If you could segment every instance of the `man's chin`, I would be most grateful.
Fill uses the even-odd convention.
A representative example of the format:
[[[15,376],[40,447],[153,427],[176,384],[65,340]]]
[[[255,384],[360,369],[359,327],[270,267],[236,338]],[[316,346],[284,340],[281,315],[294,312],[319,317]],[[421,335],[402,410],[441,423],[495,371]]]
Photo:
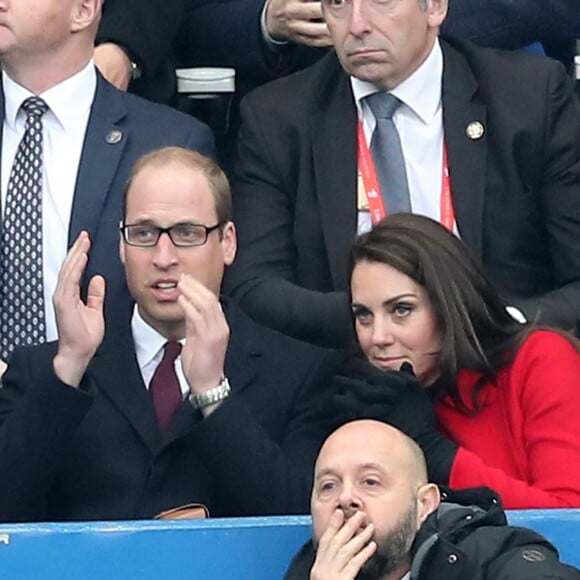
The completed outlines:
[[[406,557],[406,555],[396,560],[392,559],[388,559],[384,557],[379,553],[375,553],[363,566],[356,578],[356,580],[381,580],[398,568],[409,567],[404,566]],[[407,570],[405,569],[401,575],[405,574]]]
[[[353,76],[362,81],[374,84],[376,86],[384,90],[388,90],[391,88],[388,79],[385,74],[384,68],[384,64],[380,64],[375,62],[369,62],[359,61],[361,62],[352,63],[349,69],[349,73]]]

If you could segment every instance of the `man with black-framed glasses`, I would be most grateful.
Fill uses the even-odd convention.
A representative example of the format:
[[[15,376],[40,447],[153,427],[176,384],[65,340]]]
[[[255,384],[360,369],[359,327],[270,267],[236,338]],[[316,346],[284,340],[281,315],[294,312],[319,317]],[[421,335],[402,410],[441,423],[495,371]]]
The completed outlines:
[[[0,470],[5,476],[0,481],[0,521],[123,519],[145,518],[187,503],[202,503],[215,516],[307,513],[309,488],[315,456],[328,428],[311,420],[337,363],[333,353],[303,344],[256,325],[232,304],[218,299],[224,270],[235,258],[236,238],[227,179],[214,162],[194,152],[174,147],[151,152],[137,162],[126,185],[118,248],[130,291],[136,303],[126,320],[106,320],[102,314],[107,282],[99,275],[90,280],[86,301],[80,296],[79,285],[89,258],[91,242],[87,233],[82,231],[65,260],[53,300],[59,329],[58,342],[16,350],[0,390]]]

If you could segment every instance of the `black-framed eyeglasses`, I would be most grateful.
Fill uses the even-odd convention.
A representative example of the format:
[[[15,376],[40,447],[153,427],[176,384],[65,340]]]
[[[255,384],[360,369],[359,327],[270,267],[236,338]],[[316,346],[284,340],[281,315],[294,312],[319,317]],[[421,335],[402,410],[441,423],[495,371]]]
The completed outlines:
[[[176,247],[191,247],[204,245],[207,241],[209,234],[222,226],[224,222],[220,222],[213,226],[206,226],[201,224],[185,223],[179,223],[167,228],[163,228],[150,224],[145,223],[141,224],[120,224],[120,230],[126,243],[131,246],[144,247],[152,247],[156,246],[162,234],[166,233]]]

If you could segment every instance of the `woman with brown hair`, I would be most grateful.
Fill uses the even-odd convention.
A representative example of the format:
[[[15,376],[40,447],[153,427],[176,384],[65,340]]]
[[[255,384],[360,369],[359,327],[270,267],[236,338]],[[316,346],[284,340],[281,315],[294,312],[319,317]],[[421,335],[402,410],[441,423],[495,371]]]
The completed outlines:
[[[485,485],[497,490],[506,508],[528,508],[580,506],[580,357],[576,340],[558,331],[535,328],[533,324],[520,324],[510,316],[503,301],[462,242],[441,225],[423,216],[395,213],[356,240],[351,256],[351,303],[358,343],[373,371],[355,364],[354,378],[343,380],[361,402],[371,403],[384,420],[396,426],[416,440],[426,454],[431,480],[457,488]],[[412,369],[418,381],[389,373],[383,371]]]

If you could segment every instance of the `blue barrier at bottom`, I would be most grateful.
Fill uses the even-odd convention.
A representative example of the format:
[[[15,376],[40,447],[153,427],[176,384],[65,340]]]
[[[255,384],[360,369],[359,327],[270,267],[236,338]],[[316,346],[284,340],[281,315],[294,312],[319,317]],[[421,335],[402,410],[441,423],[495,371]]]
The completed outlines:
[[[102,579],[177,580],[185,579],[240,580],[275,580],[281,578],[292,556],[310,535],[310,517],[274,517],[270,518],[250,518],[174,521],[106,522],[51,524],[0,524],[0,577],[9,579],[76,580]],[[533,510],[507,513],[511,524],[531,527],[548,537],[559,549],[563,561],[580,567],[580,510]]]

